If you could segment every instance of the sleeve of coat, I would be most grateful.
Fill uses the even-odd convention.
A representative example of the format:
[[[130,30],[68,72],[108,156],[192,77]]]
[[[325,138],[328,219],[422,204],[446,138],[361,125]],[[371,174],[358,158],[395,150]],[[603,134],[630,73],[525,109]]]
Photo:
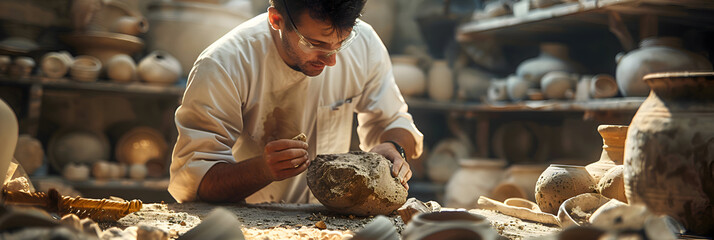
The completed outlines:
[[[190,73],[181,106],[176,110],[175,121],[178,131],[178,137],[173,151],[168,191],[179,202],[193,201],[197,199],[197,191],[202,178],[213,165],[220,162],[235,162],[231,149],[243,128],[242,111],[242,103],[238,88],[225,69],[210,58],[201,58],[195,65]]]
[[[356,110],[358,113],[357,119],[359,124],[357,130],[360,141],[360,148],[365,151],[368,151],[375,146],[380,143],[379,140],[382,133],[393,128],[402,128],[411,132],[416,144],[415,149],[416,156],[420,156],[423,149],[423,135],[416,127],[413,120],[412,115],[407,112],[408,108],[395,82],[392,70],[392,66],[388,51],[370,25],[365,24],[362,30],[368,34],[367,39],[367,55],[368,63],[369,79],[365,85],[360,102],[358,104]]]

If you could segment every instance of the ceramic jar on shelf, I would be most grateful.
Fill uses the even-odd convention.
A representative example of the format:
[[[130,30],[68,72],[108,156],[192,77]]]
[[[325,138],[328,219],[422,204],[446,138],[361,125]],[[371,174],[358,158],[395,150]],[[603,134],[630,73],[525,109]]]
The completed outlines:
[[[69,53],[65,51],[59,52],[52,52],[45,54],[42,58],[40,65],[43,74],[48,77],[53,78],[60,78],[65,76],[68,72],[73,63],[74,59],[72,57]]]
[[[640,42],[640,48],[632,51],[619,58],[616,73],[616,79],[621,92],[625,96],[648,96],[650,89],[643,80],[643,76],[650,73],[682,71],[712,71],[712,65],[707,59],[702,56],[686,50],[683,48],[682,39],[674,37],[654,37],[645,39]]]
[[[423,95],[426,89],[426,77],[423,71],[418,66],[418,58],[405,55],[400,56],[391,56],[393,74],[394,74],[395,81],[403,96],[416,96]]]
[[[428,77],[428,93],[430,98],[434,100],[441,101],[449,101],[453,98],[455,90],[452,70],[450,68],[446,60],[435,60],[429,70]]]
[[[711,208],[714,194],[714,178],[712,172],[714,161],[714,72],[674,72],[672,73],[658,73],[646,75],[644,80],[652,90],[649,96],[641,105],[630,124],[625,144],[624,163],[625,193],[630,204],[644,204],[652,211],[658,214],[666,214],[674,218],[695,234],[714,234],[714,214]]]
[[[176,82],[181,75],[180,75],[182,71],[180,62],[170,54],[166,52],[157,50],[143,58],[140,62],[137,69],[139,77],[144,81],[151,84],[164,85],[170,85]]]
[[[518,67],[515,74],[522,79],[530,82],[535,86],[539,86],[542,78],[547,73],[555,71],[560,71],[570,73],[578,73],[573,63],[569,58],[569,50],[566,45],[557,43],[542,43],[540,46],[541,54],[537,57],[523,61]]]
[[[480,196],[488,196],[491,191],[501,178],[501,175],[506,162],[501,160],[481,159],[467,159],[459,159],[460,167],[450,179],[446,186],[445,203],[445,207],[471,209],[477,207],[477,201]]]

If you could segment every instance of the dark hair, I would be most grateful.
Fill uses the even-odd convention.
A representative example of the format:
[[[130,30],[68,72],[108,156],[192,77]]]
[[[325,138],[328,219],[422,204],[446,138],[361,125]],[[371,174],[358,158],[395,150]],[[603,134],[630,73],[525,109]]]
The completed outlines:
[[[295,24],[299,25],[299,17],[306,9],[312,19],[323,21],[329,21],[332,25],[333,29],[339,32],[352,28],[356,24],[356,20],[360,15],[367,0],[270,0],[271,5],[276,8],[281,15],[288,21],[288,15],[284,5],[287,4],[287,8],[292,19]],[[292,29],[289,23],[285,25]]]

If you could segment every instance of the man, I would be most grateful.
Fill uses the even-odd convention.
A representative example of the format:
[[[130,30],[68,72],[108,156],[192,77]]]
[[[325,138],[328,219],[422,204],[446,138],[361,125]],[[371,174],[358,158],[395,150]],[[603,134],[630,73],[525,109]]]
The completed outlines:
[[[394,81],[388,53],[371,26],[357,19],[366,0],[272,0],[268,11],[240,25],[210,46],[199,56],[191,71],[182,104],[176,111],[176,122],[179,134],[173,154],[169,191],[178,202],[198,200],[212,202],[285,202],[300,203],[313,202],[304,175],[310,160],[318,154],[348,152],[351,137],[353,113],[358,112],[360,148],[381,154],[394,163],[392,173],[407,188],[411,173],[405,158],[415,158],[421,154],[423,135],[417,130]],[[290,139],[301,133],[306,133],[307,142]],[[403,148],[404,156],[398,151]]]

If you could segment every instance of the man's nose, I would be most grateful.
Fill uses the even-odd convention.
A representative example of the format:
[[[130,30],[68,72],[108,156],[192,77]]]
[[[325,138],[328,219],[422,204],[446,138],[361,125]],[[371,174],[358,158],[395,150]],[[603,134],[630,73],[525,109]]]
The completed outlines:
[[[335,54],[328,56],[325,54],[324,54],[319,57],[321,62],[328,66],[334,66],[336,63],[336,54]]]

